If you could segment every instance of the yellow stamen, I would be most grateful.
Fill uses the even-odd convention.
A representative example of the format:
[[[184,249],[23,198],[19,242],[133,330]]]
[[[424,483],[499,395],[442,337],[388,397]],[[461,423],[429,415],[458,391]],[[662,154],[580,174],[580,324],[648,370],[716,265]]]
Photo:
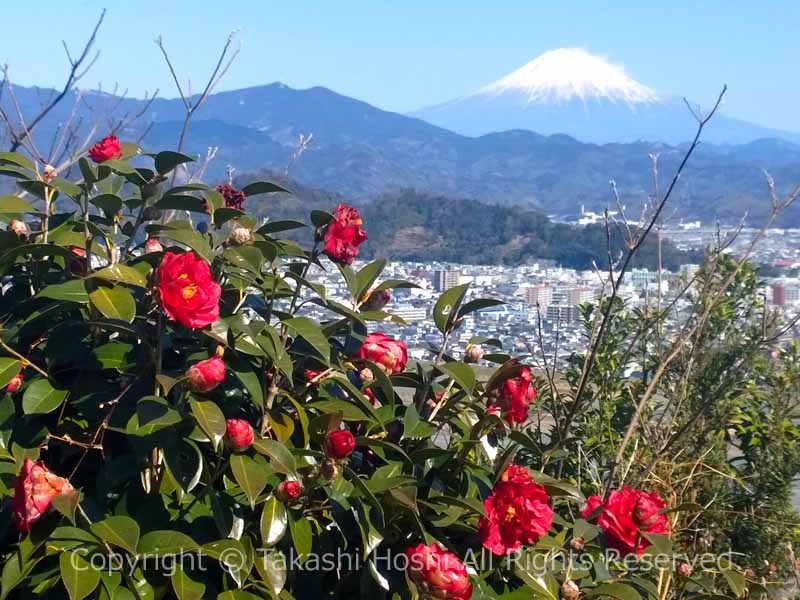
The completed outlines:
[[[506,512],[505,519],[506,522],[509,522],[513,520],[515,516],[516,512],[514,507],[508,507]]]
[[[198,286],[195,284],[190,284],[182,289],[182,295],[184,300],[188,300],[194,297],[198,291]]]

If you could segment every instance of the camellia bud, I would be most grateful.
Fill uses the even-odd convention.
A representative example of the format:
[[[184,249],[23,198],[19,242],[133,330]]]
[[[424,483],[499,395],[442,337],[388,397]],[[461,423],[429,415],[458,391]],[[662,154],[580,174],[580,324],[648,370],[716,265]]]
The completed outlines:
[[[145,253],[154,253],[163,252],[163,247],[157,238],[148,238],[145,244]]]
[[[208,393],[224,381],[226,368],[223,360],[216,356],[210,358],[196,363],[189,367],[186,373],[190,388],[193,392],[200,393]]]
[[[576,583],[572,580],[567,579],[569,580],[565,580],[561,587],[561,597],[565,600],[577,600],[580,596],[580,589]]]
[[[241,451],[246,449],[251,445],[254,440],[254,431],[250,423],[242,419],[228,419],[226,423],[226,441],[229,447],[235,451]]]
[[[690,577],[692,574],[692,567],[687,563],[683,562],[678,565],[677,570],[678,574],[684,577]]]
[[[12,219],[9,224],[9,230],[15,233],[18,237],[24,238],[30,231],[27,225],[24,221],[16,219]]]
[[[330,481],[334,480],[338,477],[339,473],[339,468],[335,461],[330,459],[326,459],[321,465],[320,470],[320,475],[326,480]]]
[[[570,543],[571,548],[576,551],[582,551],[585,547],[585,541],[583,537],[578,537],[572,539]]]
[[[465,353],[465,357],[470,361],[476,362],[481,360],[485,356],[485,351],[479,346],[471,344],[467,346]]]
[[[242,245],[246,243],[251,240],[252,236],[251,230],[244,227],[236,227],[231,233],[229,237],[230,243],[236,245]]]
[[[343,459],[349,457],[355,447],[355,439],[353,435],[350,431],[345,429],[333,431],[327,434],[324,446],[324,450],[327,456],[337,459]]]
[[[57,169],[52,165],[48,164],[44,166],[43,181],[49,184],[56,178],[57,174]]]
[[[366,311],[378,311],[383,309],[391,299],[391,291],[387,289],[382,290],[368,292],[365,299],[362,303],[361,308]]]
[[[363,368],[359,373],[359,378],[363,384],[368,384],[374,380],[374,375],[371,369],[367,368]]]
[[[285,503],[298,498],[300,495],[302,490],[301,485],[298,481],[292,480],[288,480],[280,483],[278,486],[275,493],[278,500]]]
[[[23,375],[20,371],[20,373],[13,377],[6,387],[6,391],[9,393],[14,393],[18,391],[22,385],[23,381]]]

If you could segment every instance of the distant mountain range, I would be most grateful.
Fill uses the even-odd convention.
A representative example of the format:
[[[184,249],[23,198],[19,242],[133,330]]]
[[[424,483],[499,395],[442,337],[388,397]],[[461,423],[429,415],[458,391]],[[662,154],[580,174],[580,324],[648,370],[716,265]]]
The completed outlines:
[[[194,117],[185,151],[204,155],[209,147],[220,148],[207,177],[222,179],[229,164],[240,173],[259,170],[283,171],[295,148],[299,134],[313,134],[314,143],[290,171],[293,179],[363,202],[387,192],[411,188],[435,197],[472,198],[490,204],[534,208],[558,217],[575,217],[584,205],[588,211],[600,209],[609,201],[608,181],[613,178],[631,212],[636,214],[652,189],[651,154],[659,154],[661,178],[666,179],[681,158],[683,147],[656,142],[594,144],[581,142],[564,134],[546,135],[519,129],[468,137],[409,116],[388,112],[321,87],[299,90],[278,83],[213,94]],[[768,169],[781,188],[800,180],[800,146],[780,138],[756,139],[740,145],[702,145],[675,190],[672,218],[739,220],[745,210],[756,219],[769,208],[762,169]],[[179,99],[156,99],[133,128],[117,132],[123,139],[135,139],[149,126],[142,145],[150,149],[175,148],[182,123],[184,106]],[[78,116],[87,124],[113,106],[117,114],[138,112],[144,108],[142,100],[122,99],[106,94],[86,93]],[[44,146],[67,117],[71,106],[69,98],[43,121],[35,138]],[[35,113],[38,103],[53,90],[17,87],[15,92],[25,113]],[[102,122],[98,137],[116,122],[110,119]],[[687,129],[692,128],[693,119],[686,111],[683,116]],[[633,88],[629,92],[646,94],[645,89]],[[7,94],[0,101],[9,103]]]
[[[512,129],[523,129],[545,134],[566,134],[583,141],[598,143],[649,141],[679,144],[694,136],[695,122],[682,98],[662,95],[631,78],[623,68],[578,48],[563,48],[547,52],[515,71],[472,93],[445,103],[416,111],[411,115],[462,134],[474,136]],[[800,134],[776,130],[719,114],[709,124],[704,134],[705,141],[721,144],[744,144],[760,138],[779,138],[800,144]]]

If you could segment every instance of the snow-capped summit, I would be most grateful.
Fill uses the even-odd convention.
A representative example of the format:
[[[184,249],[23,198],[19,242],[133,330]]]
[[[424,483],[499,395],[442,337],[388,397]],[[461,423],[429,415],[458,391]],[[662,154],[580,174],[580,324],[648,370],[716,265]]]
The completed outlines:
[[[577,98],[583,100],[600,97],[613,101],[622,101],[627,103],[654,102],[658,101],[658,97],[654,90],[633,80],[625,71],[624,67],[609,63],[605,58],[594,55],[580,48],[562,48],[546,52],[537,58],[502,78],[482,88],[472,95],[525,94],[529,103],[540,102],[560,102],[569,101]]]
[[[471,137],[513,129],[523,129],[547,135],[566,134],[585,142],[630,142],[642,140],[675,144],[690,140],[694,135],[696,123],[679,96],[664,95],[635,80],[620,66],[580,48],[561,48],[546,52],[520,68],[474,92],[447,102],[415,111],[412,116]],[[796,141],[798,135],[774,130],[721,115],[716,116],[704,132],[704,140],[719,143],[746,143],[760,138],[775,137]]]

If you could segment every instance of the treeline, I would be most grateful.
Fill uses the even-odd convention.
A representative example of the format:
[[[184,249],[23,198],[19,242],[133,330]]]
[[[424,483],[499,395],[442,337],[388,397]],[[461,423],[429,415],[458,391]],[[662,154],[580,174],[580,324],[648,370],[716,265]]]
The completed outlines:
[[[393,260],[428,261],[432,260],[476,264],[498,264],[512,266],[546,260],[565,267],[580,269],[607,268],[608,256],[606,227],[601,224],[582,227],[553,222],[543,213],[530,209],[491,205],[473,200],[429,195],[411,189],[384,194],[368,202],[353,203],[361,210],[370,239],[360,247],[365,258],[385,257]],[[274,195],[267,200],[253,200],[262,204],[249,207],[256,215],[274,220],[293,219],[307,222],[311,210],[330,210],[339,202],[348,200],[338,195],[306,187],[296,182],[283,180],[284,184],[295,193],[291,196]],[[698,253],[685,253],[666,241],[662,245],[662,262],[665,268],[673,270],[685,263],[700,262],[703,257]],[[657,264],[657,246],[654,236],[641,247],[632,266],[654,268]],[[611,260],[617,260],[625,248],[620,230],[611,226]],[[308,230],[295,233],[296,239],[309,243],[313,233]],[[253,181],[253,175],[241,176],[241,181]],[[269,174],[260,174],[258,178],[270,178]]]

